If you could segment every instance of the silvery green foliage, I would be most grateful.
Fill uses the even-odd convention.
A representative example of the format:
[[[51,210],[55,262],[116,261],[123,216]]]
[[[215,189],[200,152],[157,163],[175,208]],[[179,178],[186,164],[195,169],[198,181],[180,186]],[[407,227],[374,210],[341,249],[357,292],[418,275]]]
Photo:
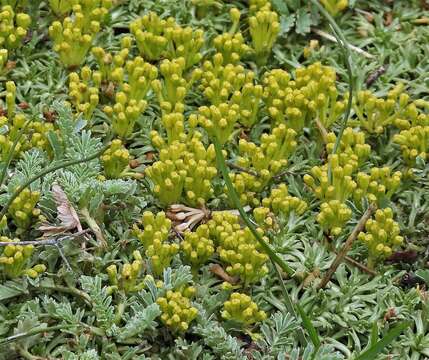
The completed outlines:
[[[294,336],[291,336],[299,326],[298,322],[288,313],[275,312],[268,320],[267,319],[261,327],[261,331],[263,338],[261,342],[266,351],[269,356],[276,356],[283,352],[287,348],[293,345],[294,340]]]
[[[205,345],[211,350],[217,359],[226,360],[244,360],[248,358],[243,352],[241,345],[236,338],[229,335],[221,325],[216,321],[207,317],[203,308],[197,305],[199,313],[198,324],[193,331],[201,336]]]
[[[79,354],[74,354],[68,351],[65,351],[64,354],[64,360],[99,360],[100,358],[98,354],[95,349],[91,349]]]
[[[161,313],[158,305],[154,303],[146,307],[140,304],[135,304],[131,305],[133,316],[126,321],[126,325],[118,331],[118,340],[123,341],[134,336],[143,337],[146,330],[154,330],[157,325],[158,324],[154,321]]]
[[[91,298],[93,303],[93,310],[95,314],[97,323],[101,328],[107,332],[111,330],[114,324],[115,320],[114,306],[112,304],[112,296],[107,294],[107,287],[102,286],[102,279],[98,276],[93,277],[85,276],[81,276],[80,280],[83,290],[87,292]]]

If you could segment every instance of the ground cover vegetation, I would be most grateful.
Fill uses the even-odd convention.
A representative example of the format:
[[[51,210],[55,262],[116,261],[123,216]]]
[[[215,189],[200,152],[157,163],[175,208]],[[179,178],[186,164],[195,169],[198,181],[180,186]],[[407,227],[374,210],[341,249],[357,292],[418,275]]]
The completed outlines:
[[[429,268],[427,247],[429,239],[429,135],[428,61],[429,3],[425,1],[269,0],[227,1],[209,0],[0,0],[0,359],[226,359],[356,359],[429,359]]]

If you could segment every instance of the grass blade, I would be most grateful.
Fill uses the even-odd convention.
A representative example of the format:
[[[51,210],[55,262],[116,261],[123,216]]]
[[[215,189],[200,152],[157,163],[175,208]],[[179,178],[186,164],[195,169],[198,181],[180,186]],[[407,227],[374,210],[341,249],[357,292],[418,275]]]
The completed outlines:
[[[404,322],[399,324],[395,327],[390,330],[385,336],[374,344],[368,349],[361,353],[355,360],[373,360],[394,340],[406,329],[412,324],[409,322]]]

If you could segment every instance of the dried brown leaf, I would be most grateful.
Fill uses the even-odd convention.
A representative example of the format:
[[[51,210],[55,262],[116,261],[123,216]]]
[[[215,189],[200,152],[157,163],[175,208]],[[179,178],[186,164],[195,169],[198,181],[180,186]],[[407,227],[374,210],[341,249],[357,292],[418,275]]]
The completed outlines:
[[[239,282],[239,278],[237,277],[232,277],[228,274],[225,271],[220,264],[211,264],[209,268],[210,271],[218,277],[223,280],[233,285],[237,284]]]

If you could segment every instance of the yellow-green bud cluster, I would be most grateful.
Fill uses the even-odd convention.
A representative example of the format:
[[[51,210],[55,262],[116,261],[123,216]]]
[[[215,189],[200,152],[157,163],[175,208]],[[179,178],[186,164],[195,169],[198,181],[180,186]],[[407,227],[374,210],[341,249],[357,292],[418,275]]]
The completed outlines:
[[[105,175],[109,178],[117,178],[121,177],[129,165],[130,157],[128,150],[123,145],[121,140],[116,139],[111,142],[110,146],[103,154],[101,158],[102,163],[104,168]]]
[[[3,236],[0,237],[0,241],[5,242],[12,242],[15,244],[11,244],[4,247],[0,259],[0,265],[5,275],[11,279],[26,275],[32,278],[36,278],[42,273],[46,271],[46,266],[42,264],[38,264],[32,267],[28,265],[34,250],[34,245],[19,245],[19,239],[10,239],[7,237]]]
[[[232,320],[241,324],[245,327],[262,321],[266,319],[267,317],[266,313],[262,310],[260,310],[256,303],[252,301],[251,297],[247,295],[242,293],[238,293],[234,292],[230,296],[229,300],[225,301],[224,305],[224,309],[222,312],[222,317],[226,320]]]
[[[16,87],[13,81],[8,81],[6,84],[6,110],[7,116],[0,116],[0,126],[8,126],[8,134],[0,134],[0,152],[3,157],[6,157],[17,138],[21,132],[27,120],[25,115],[21,113],[16,113],[16,107],[15,103],[16,97]],[[46,136],[48,132],[54,129],[53,124],[45,122],[35,121],[28,122],[27,127],[16,145],[14,153],[14,158],[22,152],[35,147],[48,151],[50,150],[50,146]]]
[[[5,48],[9,50],[14,49],[20,46],[24,38],[27,34],[27,32],[31,23],[31,19],[29,15],[24,13],[17,13],[16,15],[13,9],[10,5],[6,5],[1,7],[0,12],[0,47]]]
[[[341,203],[345,202],[350,197],[357,186],[356,182],[352,178],[353,166],[349,164],[342,166],[340,164],[340,158],[337,154],[329,155],[328,163],[329,161],[331,168],[331,175],[332,179],[329,179],[328,174],[328,164],[313,167],[310,172],[311,175],[307,174],[304,177],[305,184],[311,188],[317,198],[325,201],[332,200],[337,200]]]
[[[363,198],[366,197],[370,202],[379,204],[383,200],[389,200],[393,194],[397,191],[401,183],[402,172],[398,171],[392,173],[391,167],[386,167],[380,168],[371,168],[370,174],[359,172],[356,177],[357,188],[353,193],[353,198],[358,205],[361,204]]]
[[[253,48],[256,56],[256,62],[260,64],[265,64],[278,35],[280,30],[280,25],[277,13],[273,11],[266,5],[264,8],[258,11],[252,16],[249,17],[249,29],[252,41]]]
[[[247,70],[241,65],[236,65],[226,62],[221,53],[216,53],[210,62],[210,60],[205,61],[202,66],[202,72],[201,83],[199,88],[207,99],[215,106],[228,101],[233,93],[240,90],[247,83],[253,84],[255,73]]]
[[[165,296],[157,299],[157,303],[162,311],[161,320],[172,332],[184,332],[188,329],[191,322],[195,319],[198,314],[198,310],[191,305],[190,298],[195,294],[195,290],[193,287],[189,287],[181,291],[176,291],[168,290]]]
[[[172,260],[174,256],[178,253],[180,248],[178,244],[162,242],[156,238],[148,248],[145,253],[150,259],[153,273],[158,276],[162,275],[164,269],[170,266]]]
[[[239,152],[238,165],[246,168],[250,168],[256,170],[262,180],[268,179],[280,171],[287,163],[287,159],[295,149],[297,145],[297,143],[295,139],[297,134],[293,129],[287,128],[283,123],[273,128],[270,134],[266,133],[262,134],[259,146],[244,139],[240,139],[239,144]]]
[[[255,13],[260,10],[265,9],[269,9],[271,8],[271,4],[270,0],[250,0],[248,1],[249,7],[249,11],[251,14]]]
[[[31,224],[34,217],[38,217],[40,214],[40,209],[36,209],[35,207],[40,197],[40,193],[37,191],[31,191],[30,189],[26,188],[15,198],[9,208],[8,212],[17,227],[21,230],[26,230]]]
[[[97,22],[101,25],[105,20],[109,11],[113,6],[113,0],[79,0],[78,4],[73,6],[73,11],[76,13],[82,13],[84,17],[84,30],[88,30],[92,28],[92,23]]]
[[[215,48],[218,53],[222,54],[223,60],[225,64],[237,64],[241,59],[251,52],[251,48],[246,44],[243,36],[241,32],[238,32],[234,34],[228,33],[224,33],[219,35],[214,38],[213,43]]]
[[[231,98],[231,101],[239,106],[239,114],[240,112],[239,122],[247,128],[251,127],[257,122],[258,118],[258,113],[263,93],[263,87],[260,85],[255,85],[249,82],[244,85],[241,90],[238,90],[234,92]]]
[[[239,277],[244,283],[246,285],[260,281],[268,272],[268,268],[266,264],[270,258],[259,250],[259,244],[254,237],[249,228],[245,228],[232,232],[226,236],[222,236],[220,240],[220,245],[217,250],[217,251],[222,262],[227,263],[226,271],[229,275]],[[263,235],[263,230],[259,228],[258,231],[262,237]],[[269,241],[268,237],[264,237],[265,242]]]
[[[347,8],[348,4],[348,0],[321,0],[321,3],[332,16],[336,16],[341,12]]]
[[[73,15],[64,19],[62,23],[59,21],[54,21],[49,28],[49,34],[54,43],[54,49],[58,54],[63,65],[70,68],[79,66],[84,60],[86,55],[92,44],[94,37],[100,30],[100,23],[94,20],[87,26],[87,20],[81,11],[77,11],[73,13]]]
[[[264,133],[261,137],[259,146],[244,139],[240,139],[239,144],[239,156],[236,162],[238,166],[254,171],[258,174],[256,175],[246,172],[235,173],[230,175],[242,204],[251,204],[255,206],[259,204],[256,194],[267,184],[270,179],[286,166],[288,158],[297,145],[295,138],[297,134],[293,129],[288,129],[283,123],[272,130],[271,134]]]
[[[195,30],[191,27],[182,27],[177,24],[171,27],[167,27],[164,32],[164,36],[168,41],[168,45],[166,55],[167,58],[172,59],[183,58],[185,63],[183,69],[187,69],[200,62],[202,58],[202,54],[199,52],[204,43],[204,32],[200,29]]]
[[[211,180],[216,176],[217,172],[215,165],[215,155],[213,144],[206,149],[201,141],[201,134],[195,133],[193,137],[185,142],[181,142],[175,141],[170,145],[160,151],[160,160],[156,162],[145,170],[146,175],[155,183],[154,192],[163,205],[168,205],[177,203],[182,199],[188,204],[192,206],[202,206],[213,194]]]
[[[273,215],[268,207],[256,207],[258,208],[254,208],[253,213],[254,218],[256,223],[263,229],[267,229],[272,228],[275,223],[274,222]]]
[[[142,57],[138,56],[133,59],[126,62],[124,67],[118,66],[111,72],[111,79],[119,85],[119,90],[123,91],[127,96],[131,100],[139,101],[144,100],[153,80],[157,78],[158,72],[156,67],[144,61]]]
[[[133,235],[137,237],[146,250],[152,244],[154,240],[158,240],[161,242],[165,242],[168,238],[171,227],[171,222],[166,216],[164,212],[159,212],[155,215],[149,211],[144,211],[141,221],[141,225],[143,226],[143,230],[139,229],[141,228],[135,224],[133,227]]]
[[[302,215],[307,208],[307,203],[301,199],[289,195],[288,190],[286,184],[281,184],[276,188],[272,189],[269,197],[262,200],[262,205],[267,208],[269,208],[277,215],[281,215],[287,217],[292,213],[298,215]]]
[[[358,169],[368,158],[370,154],[371,150],[371,146],[365,143],[365,133],[358,131],[356,131],[349,127],[344,130],[337,152],[339,157],[339,161],[341,166],[345,166],[346,164],[350,164],[354,170]],[[332,132],[329,132],[326,137],[327,144],[326,145],[326,149],[329,154],[331,154],[334,148],[335,143],[337,139],[336,135]]]
[[[112,77],[115,72],[118,68],[123,70],[118,70],[123,74],[124,70],[121,68],[123,68],[127,59],[129,55],[130,49],[132,45],[132,37],[126,36],[121,39],[121,49],[115,54],[110,53],[106,52],[103,48],[99,47],[93,47],[91,52],[95,59],[99,68],[100,73],[101,72],[103,81],[113,81]]]
[[[337,236],[341,233],[342,229],[346,223],[350,220],[352,213],[350,209],[343,203],[337,200],[331,200],[321,204],[320,211],[316,218],[318,222],[324,230],[335,236]]]
[[[399,225],[393,219],[393,213],[392,208],[378,209],[375,214],[375,219],[368,220],[365,227],[365,232],[361,232],[358,236],[358,239],[366,245],[368,249],[368,267],[374,267],[376,259],[382,259],[390,256],[394,250],[402,245],[403,241],[403,237],[399,235],[400,231]]]
[[[366,131],[371,134],[381,134],[387,126],[392,125],[395,117],[395,111],[396,101],[392,98],[385,99],[376,97],[370,90],[366,90],[358,92],[358,93],[354,100],[354,109],[358,119],[358,123],[356,124]]]
[[[198,269],[200,265],[201,265],[207,262],[213,254],[215,250],[213,241],[208,238],[206,228],[199,226],[195,232],[191,232],[189,231],[184,234],[184,239],[181,244],[181,246],[185,260],[193,266],[191,267]]]
[[[131,135],[135,124],[140,115],[146,110],[147,104],[146,100],[139,100],[131,99],[125,92],[121,91],[116,94],[115,99],[116,103],[112,106],[105,106],[104,111],[109,117],[111,119],[113,132],[121,138],[125,138]]]
[[[216,138],[222,145],[227,142],[232,134],[235,125],[239,119],[240,113],[240,107],[236,104],[222,103],[218,105],[211,105],[210,107],[204,106],[200,107],[197,114],[192,114],[189,119],[189,123],[191,127],[195,127],[201,125],[207,132],[210,138]]]
[[[176,112],[180,108],[182,113],[184,110],[183,102],[188,91],[196,79],[197,80],[201,75],[201,70],[199,69],[194,70],[188,79],[184,79],[184,73],[186,66],[185,58],[181,57],[170,60],[167,59],[162,61],[160,65],[160,72],[163,78],[162,80],[152,80],[152,88],[157,95],[163,112],[170,112],[174,109]],[[178,108],[177,104],[180,104]]]
[[[119,290],[127,293],[136,291],[140,289],[139,283],[138,283],[140,274],[143,267],[143,260],[140,252],[136,250],[133,253],[133,257],[134,259],[132,263],[124,263],[119,273],[117,265],[113,264],[107,267],[106,270],[111,285],[110,290],[111,291]]]
[[[143,231],[136,225],[133,226],[133,233],[143,245],[146,251],[145,254],[150,258],[153,272],[157,276],[162,274],[163,270],[169,266],[174,256],[178,253],[180,247],[176,244],[171,244],[167,242],[170,229],[171,229],[171,221],[167,219],[164,212],[159,212],[155,217],[152,212],[146,211],[142,217]]]
[[[130,32],[135,36],[137,45],[141,55],[146,59],[150,61],[158,60],[166,51],[169,42],[165,35],[166,29],[172,28],[176,25],[175,20],[171,17],[165,20],[159,18],[157,14],[153,12],[149,12],[148,14],[134,21],[130,25]]]
[[[212,214],[212,218],[205,224],[199,226],[199,228],[206,229],[203,231],[208,231],[210,238],[214,240],[217,245],[222,243],[223,239],[237,231],[241,229],[238,216],[227,211],[214,211]]]
[[[255,207],[260,205],[260,199],[257,197],[263,185],[270,179],[266,178],[262,182],[260,178],[252,174],[245,172],[238,172],[234,173],[230,173],[230,178],[239,197],[241,205],[250,205],[251,207]],[[227,192],[227,188],[225,187],[225,192]]]
[[[264,93],[264,98],[270,116],[278,123],[282,123],[286,120],[288,126],[299,132],[313,120],[317,117],[324,127],[328,127],[338,119],[343,112],[344,108],[344,101],[337,101],[338,93],[335,82],[336,78],[336,74],[334,69],[318,62],[305,67],[301,67],[296,70],[295,79],[290,81],[290,76],[287,72],[277,69],[272,70],[264,76],[263,82],[265,86]]]
[[[394,136],[394,142],[400,145],[403,157],[406,163],[410,166],[414,166],[416,162],[416,158],[419,157],[423,159],[423,160],[427,160],[428,155],[429,151],[429,125],[427,126],[416,126],[412,127],[408,130],[404,130]]]
[[[98,71],[92,71],[88,66],[84,66],[81,71],[80,77],[75,71],[69,74],[69,95],[71,102],[78,113],[82,113],[85,119],[90,120],[95,109],[99,102],[99,90],[102,80],[102,74]]]
[[[49,0],[49,6],[53,13],[57,16],[62,16],[69,13],[72,9],[74,5],[78,5],[80,0]]]

